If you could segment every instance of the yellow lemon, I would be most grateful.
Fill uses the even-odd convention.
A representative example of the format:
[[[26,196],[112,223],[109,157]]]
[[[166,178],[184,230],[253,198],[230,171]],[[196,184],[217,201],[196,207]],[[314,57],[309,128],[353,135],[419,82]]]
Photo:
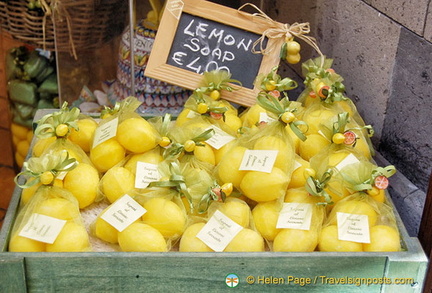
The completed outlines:
[[[248,228],[244,228],[238,233],[226,247],[224,251],[227,252],[259,252],[264,251],[264,238],[257,232]]]
[[[32,151],[32,155],[36,157],[40,157],[51,144],[55,141],[56,141],[56,137],[49,137],[47,138],[37,139],[33,147]]]
[[[42,184],[40,182],[30,187],[26,188],[23,189],[21,195],[21,201],[24,205],[25,204],[32,198],[36,191]],[[28,183],[34,180],[36,178],[32,177],[25,183]]]
[[[103,173],[115,165],[121,162],[126,156],[126,152],[122,145],[114,138],[111,138],[99,144],[95,147],[90,150],[90,160],[95,166],[99,172]]]
[[[238,116],[238,109],[235,107],[229,102],[225,100],[220,100],[219,107],[226,107],[228,109],[225,113],[225,115],[233,115]]]
[[[379,189],[375,187],[371,188],[373,189],[367,191],[368,195],[376,201],[381,203],[385,202],[386,197],[385,190],[383,189]]]
[[[34,135],[33,131],[29,130],[27,133],[26,141],[27,140],[31,145],[31,143],[33,139]]]
[[[350,214],[363,215],[368,215],[368,221],[370,228],[376,224],[378,218],[378,214],[372,206],[366,202],[357,200],[346,200],[339,202],[333,207],[329,216],[330,224],[337,224],[337,214],[338,212]]]
[[[301,140],[298,136],[294,133],[289,125],[288,125],[285,127],[286,131],[290,137],[294,147],[295,152],[297,153],[299,152],[299,148]]]
[[[255,171],[250,171],[245,174],[241,182],[240,187],[245,196],[257,202],[271,201],[279,198],[285,194],[285,191],[289,182],[289,178],[287,176],[285,172],[278,168],[274,167],[270,173]]]
[[[345,188],[343,181],[337,180],[330,180],[327,184],[324,190],[330,195],[333,202],[333,205],[349,195],[350,195],[349,189]]]
[[[71,141],[82,148],[84,152],[88,153],[89,152],[90,152],[92,141],[93,136],[96,129],[98,125],[97,122],[92,119],[88,118],[84,119],[77,120],[78,130],[71,128],[71,131],[68,137]]]
[[[121,232],[118,233],[118,242],[122,251],[135,252],[166,252],[168,249],[166,241],[162,234],[156,229],[151,226],[141,222],[134,222]]]
[[[195,147],[193,152],[195,157],[199,160],[203,162],[206,162],[214,166],[216,164],[215,160],[215,156],[213,150],[207,143],[202,143],[205,145],[203,146],[197,146]]]
[[[63,180],[59,179],[54,179],[53,187],[54,186],[63,188],[64,187],[63,184]]]
[[[397,230],[389,226],[383,225],[377,225],[370,228],[370,243],[363,243],[363,247],[364,251],[384,252],[391,251],[400,251],[401,249],[400,242],[400,238],[399,234]]]
[[[179,251],[182,252],[211,252],[214,251],[203,242],[203,241],[196,237],[203,227],[204,227],[205,223],[195,223],[188,227],[184,232],[180,241],[179,246]]]
[[[218,175],[220,179],[222,184],[231,182],[235,187],[239,187],[244,175],[248,172],[239,170],[244,154],[247,149],[241,146],[235,146],[227,152],[220,162],[218,166]]]
[[[207,112],[208,110],[209,109],[207,104],[203,102],[202,102],[198,104],[197,107],[197,111],[199,114],[203,114]]]
[[[358,151],[360,153],[364,155],[367,159],[371,159],[372,155],[371,154],[371,150],[367,141],[362,137],[362,138],[356,140],[356,145],[355,143],[354,149]]]
[[[339,151],[337,152],[331,153],[328,157],[328,166],[331,167],[335,167],[347,157],[350,153],[349,151]]]
[[[294,188],[303,187],[305,186],[307,177],[305,176],[305,172],[306,168],[310,168],[310,163],[307,161],[301,158],[300,156],[296,155],[296,161],[295,165],[294,170],[292,173],[290,182],[288,186],[288,189]]]
[[[218,100],[220,97],[220,91],[215,89],[216,90],[212,90],[209,95],[213,100]]]
[[[140,154],[135,154],[131,155],[125,164],[124,167],[125,168],[131,172],[132,174],[136,175],[137,163],[138,162],[142,162],[156,165],[163,161],[163,158],[160,153],[158,149],[156,149]]]
[[[266,110],[257,104],[254,104],[245,112],[240,117],[243,122],[243,126],[250,127],[253,125],[255,125],[260,122],[260,117],[261,113],[267,113]]]
[[[42,173],[39,178],[40,178],[40,182],[44,185],[49,185],[53,182],[54,178],[54,177],[53,173],[49,171],[46,171]]]
[[[225,154],[230,150],[233,145],[235,145],[236,141],[237,140],[231,140],[231,141],[227,143],[220,148],[218,149],[214,149],[215,161],[216,164],[220,164],[219,163]]]
[[[31,239],[26,237],[20,236],[19,236],[17,232],[15,235],[11,237],[8,250],[11,252],[44,252],[46,248],[46,244],[42,242]]]
[[[288,188],[285,194],[284,202],[289,203],[306,203],[315,204],[319,202],[321,198],[314,196],[310,195],[304,187],[301,188],[289,189]]]
[[[187,108],[184,108],[180,113],[176,119],[175,124],[177,126],[181,126],[185,124],[185,123],[193,118],[190,117],[198,117],[199,115],[200,114]]]
[[[22,168],[23,164],[25,161],[25,157],[24,157],[20,154],[17,152],[15,152],[14,157],[16,163],[19,168]]]
[[[340,144],[344,143],[345,139],[345,137],[343,133],[338,133],[340,132],[333,134],[331,141],[332,139],[332,142],[336,144]]]
[[[12,142],[14,147],[16,147],[20,140],[19,138],[13,135],[12,136]]]
[[[63,220],[71,220],[75,219],[80,218],[80,213],[77,205],[69,200],[64,198],[58,197],[52,197],[54,198],[49,198],[42,201],[36,205],[34,209],[34,213],[36,213],[44,215]]]
[[[93,227],[92,226],[95,235],[100,239],[109,243],[114,243],[112,244],[118,243],[118,230],[99,216],[96,220]],[[100,214],[102,215],[109,208],[107,208]]]
[[[90,244],[89,237],[86,230],[84,226],[72,221],[68,221],[63,228],[54,242],[54,243],[46,245],[46,252],[81,252],[90,250]]]
[[[114,166],[105,173],[101,180],[101,190],[110,203],[112,203],[124,195],[130,190],[134,189],[135,183],[135,178],[134,174],[127,169],[123,167],[119,166]]]
[[[336,225],[330,225],[323,228],[320,234],[318,244],[318,250],[328,252],[332,251],[341,252],[358,252],[363,251],[362,243],[350,241],[342,240],[338,240],[338,229]]]
[[[12,134],[21,140],[26,140],[27,138],[27,133],[32,130],[22,125],[17,124],[15,123],[11,123],[10,128]]]
[[[317,231],[313,229],[309,230],[289,229],[282,229],[277,235],[274,240],[273,245],[273,250],[277,252],[282,252],[280,251],[289,252],[309,252],[314,251],[318,243],[318,235]]]
[[[80,163],[72,170],[67,173],[63,181],[63,185],[65,189],[69,190],[75,197],[78,200],[80,209],[84,208],[95,202],[98,194],[99,174],[97,170],[91,165],[84,163]]]
[[[347,100],[343,100],[341,101],[337,101],[333,103],[335,104],[341,108],[343,112],[347,112],[349,113],[349,117],[353,118],[354,116],[354,109],[352,103],[352,101]]]
[[[270,201],[268,202],[263,202],[259,203],[253,208],[252,213],[253,218],[255,226],[258,231],[265,239],[272,242],[281,230],[276,228],[280,210],[280,204],[276,201]]]
[[[250,222],[250,217],[251,211],[249,207],[244,201],[238,200],[234,198],[227,198],[227,200],[219,206],[219,211],[221,212],[235,222],[243,227],[248,227]]]
[[[211,124],[208,122],[202,119],[191,119],[186,123],[180,126],[187,130],[191,130],[190,134],[191,133],[193,133],[198,134],[204,132]],[[195,113],[197,112],[192,112]]]
[[[30,144],[27,140],[23,140],[19,141],[16,147],[16,151],[23,157],[25,158],[26,157],[29,150]]]
[[[320,124],[326,124],[337,116],[337,114],[330,110],[326,109],[317,109],[306,113],[303,117],[303,121],[307,123],[308,127],[307,135],[308,134],[318,134]]]
[[[242,126],[242,122],[240,118],[236,115],[235,114],[231,114],[225,113],[225,124],[235,133],[237,133],[238,129]]]
[[[274,136],[263,136],[256,141],[254,145],[254,150],[276,150],[278,151],[274,166],[282,170],[288,171],[292,165],[294,158],[294,151],[293,147],[289,146],[285,141],[278,137]]]
[[[185,213],[177,204],[172,201],[162,198],[151,198],[144,203],[143,206],[147,211],[142,217],[142,221],[158,230],[164,237],[170,237],[177,238],[182,235],[186,227],[186,217]]]
[[[319,134],[310,134],[306,136],[308,138],[304,141],[300,141],[299,146],[299,154],[304,160],[308,161],[317,154],[323,149],[327,146],[331,144],[332,143],[323,136]]]
[[[157,135],[156,131],[152,125],[147,121],[143,118],[139,117],[133,117],[127,119],[123,121],[118,125],[117,132],[117,140],[124,148],[130,152],[135,153],[143,153],[152,149],[157,146]]]

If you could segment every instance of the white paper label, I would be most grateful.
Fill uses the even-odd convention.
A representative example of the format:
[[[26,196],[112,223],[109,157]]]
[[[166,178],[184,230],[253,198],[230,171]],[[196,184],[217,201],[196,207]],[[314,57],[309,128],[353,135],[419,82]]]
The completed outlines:
[[[208,246],[212,249],[217,252],[222,252],[226,247],[232,240],[243,228],[235,222],[218,210],[217,209],[213,215],[206,224],[200,231],[196,236],[201,240]]]
[[[95,134],[93,142],[93,148],[107,140],[111,138],[116,136],[117,129],[118,125],[118,118],[116,118],[100,126],[95,130]]]
[[[209,145],[218,150],[226,144],[235,139],[236,138],[232,136],[225,132],[221,129],[220,128],[215,126],[210,127],[205,130],[212,129],[215,131],[214,135],[207,140],[206,141]]]
[[[300,163],[296,160],[295,162],[293,171],[297,170],[298,168],[302,167],[302,164]]]
[[[283,203],[282,211],[280,211],[277,223],[276,228],[284,228],[306,230],[310,230],[312,215],[312,204],[304,203]]]
[[[338,234],[338,239],[343,240],[364,243],[370,243],[370,236],[368,219],[368,215],[351,214],[347,213],[337,212]]]
[[[158,170],[158,165],[149,163],[141,162],[138,161],[137,164],[136,171],[135,184],[135,188],[146,188],[151,182],[158,181],[161,177],[161,176]]]
[[[193,119],[191,118],[199,117],[200,115],[200,114],[192,110],[190,110],[186,116],[186,118]]]
[[[266,112],[260,112],[259,115],[259,123],[264,122],[268,123],[276,121],[277,120],[269,116],[268,115]]]
[[[168,11],[178,20],[180,19],[181,14],[183,10],[184,5],[183,1],[179,0],[170,0],[167,4],[166,6]]]
[[[271,173],[279,150],[246,150],[243,157],[240,165],[239,170],[260,171],[262,172]]]
[[[113,203],[101,216],[101,218],[118,230],[120,232],[122,231],[146,213],[146,209],[144,208],[130,196],[126,194]]]
[[[354,154],[350,154],[346,157],[336,166],[334,167],[339,171],[340,171],[345,167],[348,165],[355,163],[358,163],[359,161],[355,155]]]
[[[20,232],[19,235],[20,236],[32,239],[38,241],[51,244],[54,242],[63,228],[67,221],[36,213],[33,213],[26,224]]]

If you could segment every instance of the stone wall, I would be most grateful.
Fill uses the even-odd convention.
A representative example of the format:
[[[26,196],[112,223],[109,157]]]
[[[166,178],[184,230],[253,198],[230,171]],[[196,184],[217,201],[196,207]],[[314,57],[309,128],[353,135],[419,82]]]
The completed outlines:
[[[284,23],[309,22],[311,27],[310,35],[315,37],[323,53],[330,58],[334,58],[334,69],[343,76],[347,94],[356,104],[359,112],[367,124],[373,125],[375,132],[373,140],[375,147],[388,162],[395,165],[409,187],[403,188],[397,178],[392,179],[400,188],[391,192],[411,235],[416,234],[432,165],[432,6],[432,2],[428,0],[304,0],[262,0],[260,1],[241,1],[252,3],[263,9],[271,18]],[[281,69],[287,74],[296,74],[301,81],[299,66],[289,67],[285,64]],[[303,53],[303,61],[318,54],[307,48]]]

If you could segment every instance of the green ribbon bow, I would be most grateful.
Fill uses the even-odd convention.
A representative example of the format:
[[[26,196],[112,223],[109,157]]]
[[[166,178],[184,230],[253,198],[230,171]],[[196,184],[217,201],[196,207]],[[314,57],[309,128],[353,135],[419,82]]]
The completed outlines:
[[[163,138],[165,137],[169,139],[168,145],[171,144],[171,138],[169,134],[170,130],[172,126],[172,115],[168,113],[165,113],[164,116],[158,116],[149,118],[148,121],[154,128],[157,132],[160,137],[159,146],[162,141]],[[165,149],[165,144],[164,147]]]
[[[397,170],[396,170],[395,166],[391,165],[384,167],[378,167],[373,170],[372,170],[370,178],[361,183],[354,186],[353,185],[353,190],[358,191],[371,190],[373,187],[375,179],[379,176],[384,176],[388,178],[392,176],[396,173]]]
[[[349,114],[348,112],[338,113],[338,118],[336,122],[333,125],[333,134],[339,133],[343,133],[347,130],[345,130],[346,126],[349,121]]]
[[[58,125],[64,124],[71,128],[78,130],[77,120],[80,114],[79,108],[74,107],[71,109],[68,108],[68,103],[64,102],[60,110],[56,112],[43,116],[37,123],[38,125],[35,130],[35,136],[42,139],[43,138],[53,137],[56,136],[56,129]]]
[[[190,211],[193,212],[194,208],[192,198],[189,192],[186,184],[185,179],[181,171],[180,166],[178,162],[170,162],[169,167],[170,176],[169,180],[163,181],[155,181],[150,183],[148,187],[162,187],[175,188],[180,196],[184,196],[188,200],[190,207]]]
[[[217,201],[222,200],[222,202],[225,202],[226,196],[226,194],[220,189],[220,185],[215,181],[213,185],[214,186],[209,187],[208,192],[202,196],[202,197],[198,205],[198,213],[200,214],[205,213],[208,209],[212,201]],[[220,195],[220,196],[214,192],[216,191],[214,190],[219,189]]]
[[[195,93],[199,99],[205,94],[209,93],[214,90],[218,90],[219,91],[223,90],[232,91],[237,89],[230,84],[236,84],[241,87],[242,83],[235,79],[231,79],[231,75],[228,71],[222,70],[214,70],[212,71],[203,73],[203,78],[201,82],[201,86],[194,90],[194,95]]]
[[[322,197],[325,199],[325,203],[319,203],[322,204],[331,204],[333,203],[330,195],[324,190],[327,184],[331,178],[333,174],[333,169],[329,169],[322,175],[321,179],[316,179],[311,176],[307,178],[305,187],[309,194]]]
[[[275,97],[271,95],[261,91],[257,98],[257,104],[266,110],[274,114],[279,118],[279,122],[281,117],[285,112],[289,111],[293,113],[297,112],[297,109],[295,108],[290,109],[289,107],[292,102],[286,99],[279,100]],[[307,123],[303,121],[296,119],[289,123],[291,129],[297,137],[299,137],[304,142],[307,138],[304,133],[300,130],[299,126],[302,125],[308,127]]]
[[[255,85],[256,83],[263,91],[267,91],[266,86],[266,84],[270,81],[274,81],[275,83],[275,89],[281,92],[283,91],[287,91],[298,87],[298,83],[290,78],[287,77],[282,79],[280,75],[276,74],[279,66],[274,66],[269,74],[262,74],[258,75],[255,81]]]
[[[104,106],[104,108],[101,112],[100,118],[101,117],[105,117],[103,116],[107,114],[112,115],[119,114],[122,112],[128,112],[126,111],[134,112],[142,103],[137,98],[133,96],[130,96],[119,102],[118,103],[117,101],[113,107]]]
[[[325,59],[323,67],[321,64],[321,58],[314,59],[310,59],[302,64],[302,72],[305,77],[304,83],[308,88],[312,88],[312,84],[315,80],[319,79],[326,83],[329,87],[326,94],[326,98],[320,100],[328,104],[332,104],[339,101],[348,100],[348,98],[344,95],[345,89],[345,85],[342,83],[343,79],[341,76],[335,73],[331,73],[326,69],[330,69],[333,61],[333,59]]]
[[[317,78],[322,79],[328,78],[330,77],[330,73],[326,70],[331,68],[333,61],[333,59],[325,58],[324,63],[322,63],[322,59],[323,58],[319,57],[314,59],[310,59],[306,61],[302,64],[302,74],[305,78],[304,83],[307,87],[309,87],[311,82],[315,79]],[[342,77],[338,75],[334,76],[336,77],[338,81],[342,81]]]
[[[69,158],[69,154],[65,149],[59,154],[46,154],[41,157],[32,157],[27,161],[23,163],[23,171],[19,173],[15,176],[14,181],[17,185],[22,188],[27,188],[35,185],[40,182],[40,177],[44,172],[48,171],[53,174],[54,178],[58,176],[59,173],[72,170],[76,167],[78,163],[75,158]],[[19,184],[18,179],[23,175],[29,178],[34,178],[34,180],[29,180],[24,184]]]
[[[366,125],[361,127],[347,128],[346,129],[348,122],[349,124],[349,114],[348,112],[338,113],[338,118],[336,122],[334,122],[331,129],[322,124],[320,126],[320,130],[324,135],[327,139],[331,141],[334,134],[339,133],[344,133],[348,131],[356,130],[360,130],[360,131],[364,129],[366,130],[369,137],[373,136],[374,132],[374,128],[370,125]],[[355,141],[352,146],[354,147],[357,143]]]
[[[163,155],[164,159],[170,159],[175,158],[184,151],[184,144],[178,143],[179,142],[174,142],[164,151]],[[212,128],[205,131],[199,135],[191,139],[193,141],[196,143],[196,146],[205,146],[202,142],[206,141],[214,135],[215,131],[213,128]]]

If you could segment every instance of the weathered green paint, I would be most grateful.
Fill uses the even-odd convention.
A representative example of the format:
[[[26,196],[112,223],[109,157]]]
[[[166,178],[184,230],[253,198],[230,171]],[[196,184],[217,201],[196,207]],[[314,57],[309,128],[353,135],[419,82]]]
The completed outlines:
[[[24,257],[19,257],[10,255],[2,254],[0,258],[0,292],[17,292],[21,293],[27,291],[26,286],[26,279],[25,270]]]
[[[273,291],[285,291],[293,288],[297,292],[396,292],[420,292],[427,264],[427,260],[421,252],[415,253],[406,251],[393,253],[327,253],[323,252],[301,253],[277,253],[273,252],[255,253],[183,253],[179,252],[155,253],[99,252],[77,253],[0,253],[1,264],[0,271],[8,270],[8,275],[21,276],[18,281],[7,281],[5,286],[26,286],[29,292],[112,292],[165,292],[169,290],[184,292],[205,288],[210,292],[217,292],[229,289],[225,283],[225,277],[231,273],[238,275],[240,283],[236,290],[252,292]],[[395,285],[365,284],[368,278],[373,281],[383,277],[391,278],[411,278],[418,283],[414,286],[409,285]],[[288,283],[288,277],[310,279],[311,284]],[[352,284],[333,284],[338,277],[344,280],[352,280]],[[248,276],[253,276],[255,280],[254,284],[248,284],[246,280]],[[282,284],[271,284],[270,278],[282,280]]]
[[[171,291],[182,292],[198,291],[223,292],[230,290],[253,292],[283,291],[299,292],[421,292],[426,272],[428,260],[417,238],[409,237],[399,216],[395,210],[404,251],[375,253],[365,252],[352,253],[324,252],[294,253],[267,252],[257,253],[185,253],[177,252],[155,253],[99,252],[75,253],[17,253],[7,252],[7,243],[19,204],[21,190],[17,188],[11,200],[0,235],[0,292],[93,292],[167,292]],[[378,281],[385,277],[393,281],[397,278],[412,278],[417,284],[412,285],[380,284],[361,284],[357,282]],[[224,279],[231,272],[239,276],[239,285],[235,288],[228,288]],[[300,278],[310,278],[311,284],[298,284],[288,283],[289,276]],[[337,281],[351,280],[354,284],[330,284]],[[247,284],[247,276],[253,276],[255,280],[254,284]],[[265,284],[266,281],[272,283],[269,278],[273,278],[273,284]],[[282,284],[274,284],[276,279]]]

